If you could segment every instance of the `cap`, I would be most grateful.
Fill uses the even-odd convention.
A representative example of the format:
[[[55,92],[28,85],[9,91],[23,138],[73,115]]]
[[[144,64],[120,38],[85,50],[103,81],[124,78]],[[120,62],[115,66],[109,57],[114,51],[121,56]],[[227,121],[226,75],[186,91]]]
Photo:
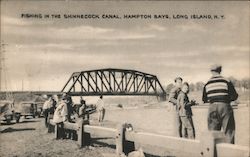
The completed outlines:
[[[183,81],[184,80],[180,77],[176,77],[174,81],[177,82],[177,80],[179,80]]]
[[[58,96],[56,94],[52,96],[53,100],[58,101]]]
[[[81,104],[85,104],[87,102],[83,99],[81,99],[80,102]]]
[[[211,66],[210,69],[212,71],[221,72],[221,70],[222,66],[219,64],[215,64]]]
[[[62,100],[67,100],[69,97],[65,92],[62,96]]]

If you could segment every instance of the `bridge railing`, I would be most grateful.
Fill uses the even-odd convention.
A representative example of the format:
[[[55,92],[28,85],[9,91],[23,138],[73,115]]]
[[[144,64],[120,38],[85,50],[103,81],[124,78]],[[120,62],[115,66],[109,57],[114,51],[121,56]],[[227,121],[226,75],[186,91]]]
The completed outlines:
[[[87,134],[94,135],[99,137],[112,138],[117,142],[115,142],[116,148],[116,155],[118,156],[127,155],[131,152],[135,150],[135,144],[145,145],[149,145],[153,147],[157,147],[169,152],[174,156],[182,156],[205,157],[249,157],[249,148],[245,146],[241,146],[232,144],[224,143],[225,137],[224,133],[219,131],[214,131],[204,132],[200,140],[194,140],[176,137],[170,136],[161,135],[153,133],[141,132],[137,132],[126,126],[128,125],[120,125],[116,128],[110,128],[99,126],[92,126],[86,121],[81,120],[75,123],[64,122],[64,128],[66,129],[75,130],[77,133],[77,139],[79,147],[84,147],[90,143],[90,136],[84,136]],[[146,153],[153,154],[149,150],[144,149],[142,150]],[[55,137],[58,137],[57,127],[55,127]],[[50,119],[50,126],[55,125]],[[154,152],[154,154],[159,156],[158,152]]]

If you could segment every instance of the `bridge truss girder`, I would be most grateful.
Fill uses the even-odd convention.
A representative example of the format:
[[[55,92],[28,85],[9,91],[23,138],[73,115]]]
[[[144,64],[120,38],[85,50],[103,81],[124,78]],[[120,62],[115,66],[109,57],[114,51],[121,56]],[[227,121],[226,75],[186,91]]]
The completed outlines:
[[[149,74],[133,70],[113,69],[101,69],[97,70],[77,72],[73,73],[61,91],[67,93],[72,96],[84,96],[107,95],[144,95],[159,96],[163,98],[161,99],[166,99],[166,93],[159,81],[157,77],[154,75]]]

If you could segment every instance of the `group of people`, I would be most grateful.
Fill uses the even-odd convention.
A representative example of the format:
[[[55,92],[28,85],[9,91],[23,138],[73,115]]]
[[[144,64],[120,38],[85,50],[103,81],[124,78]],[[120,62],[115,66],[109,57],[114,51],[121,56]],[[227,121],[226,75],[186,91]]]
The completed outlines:
[[[230,103],[238,98],[238,95],[232,83],[227,79],[220,75],[222,69],[222,65],[214,65],[210,68],[212,76],[209,80],[204,86],[202,99],[204,103],[209,103],[208,115],[207,120],[207,125],[209,130],[219,130],[223,129],[228,143],[234,143],[235,129],[235,122],[234,117],[233,110]],[[183,83],[183,79],[180,77],[175,78],[175,87],[171,91],[169,95],[169,100],[175,107],[176,112],[177,128],[177,132],[179,137],[194,139],[195,137],[195,130],[193,121],[192,117],[193,115],[191,106],[197,105],[196,100],[189,100],[188,94],[189,92],[189,84],[186,82]],[[58,129],[63,129],[63,122],[67,121],[69,122],[73,122],[71,116],[74,112],[77,113],[77,118],[89,119],[89,115],[85,111],[86,107],[86,103],[82,98],[80,101],[80,106],[74,105],[72,100],[70,96],[64,93],[60,102],[56,102],[56,100],[51,96],[44,104],[43,108],[45,119],[45,126],[48,127],[48,116],[53,114],[53,121],[58,127]],[[96,110],[98,113],[98,122],[101,123],[103,122],[105,114],[104,101],[101,95],[96,105]],[[63,137],[64,135],[60,136]]]
[[[59,138],[68,138],[65,136],[72,136],[68,134],[72,134],[69,132],[67,135],[67,130],[64,129],[64,122],[69,122],[74,123],[79,120],[84,119],[82,120],[87,120],[89,119],[89,115],[86,111],[86,102],[81,97],[80,102],[81,103],[77,105],[73,103],[72,98],[68,94],[64,93],[62,96],[60,101],[56,101],[54,97],[54,96],[49,97],[47,101],[46,100],[43,106],[43,110],[45,121],[45,126],[48,127],[49,122],[48,124],[49,117],[53,117],[53,121],[57,126],[58,130]],[[103,98],[101,95],[100,98],[97,103],[96,105],[96,109],[98,112],[98,119],[99,123],[102,123],[104,119],[105,111]]]
[[[171,91],[169,97],[169,102],[173,103],[174,107],[175,106],[177,122],[178,133],[179,137],[184,137],[192,139],[196,138],[195,137],[195,131],[193,122],[192,117],[192,111],[191,106],[196,105],[196,102],[193,100],[190,101],[188,96],[189,88],[189,84],[186,82],[182,83],[183,79],[181,77],[177,77],[175,80],[175,86]]]
[[[207,120],[207,125],[209,130],[219,130],[223,129],[226,137],[226,142],[234,144],[235,128],[235,122],[234,117],[233,110],[231,106],[231,102],[237,100],[238,95],[232,83],[227,79],[220,75],[222,69],[221,65],[216,64],[212,65],[210,70],[212,75],[208,82],[204,86],[202,99],[204,103],[209,103],[208,115]],[[183,137],[193,139],[195,138],[195,130],[192,118],[192,111],[191,106],[198,104],[193,100],[190,101],[188,97],[189,87],[188,82],[182,83],[183,79],[179,77],[175,79],[175,87],[171,91],[169,97],[169,101],[175,106],[176,114],[177,126],[177,130],[179,137]]]

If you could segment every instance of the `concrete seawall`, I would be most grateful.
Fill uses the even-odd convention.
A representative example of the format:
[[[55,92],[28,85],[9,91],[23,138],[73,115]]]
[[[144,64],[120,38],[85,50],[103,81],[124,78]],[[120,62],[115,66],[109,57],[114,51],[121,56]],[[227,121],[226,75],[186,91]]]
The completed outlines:
[[[176,136],[175,117],[175,113],[174,109],[167,104],[159,108],[148,108],[126,109],[121,109],[111,110],[107,109],[105,120],[112,121],[116,123],[121,123],[126,122],[130,123],[134,126],[135,130],[141,130],[165,135]],[[249,146],[249,108],[247,105],[243,105],[234,110],[236,125],[236,136],[235,140],[237,145]],[[200,140],[201,133],[207,129],[207,112],[208,106],[194,106],[193,109],[193,119],[196,132],[196,138]]]

